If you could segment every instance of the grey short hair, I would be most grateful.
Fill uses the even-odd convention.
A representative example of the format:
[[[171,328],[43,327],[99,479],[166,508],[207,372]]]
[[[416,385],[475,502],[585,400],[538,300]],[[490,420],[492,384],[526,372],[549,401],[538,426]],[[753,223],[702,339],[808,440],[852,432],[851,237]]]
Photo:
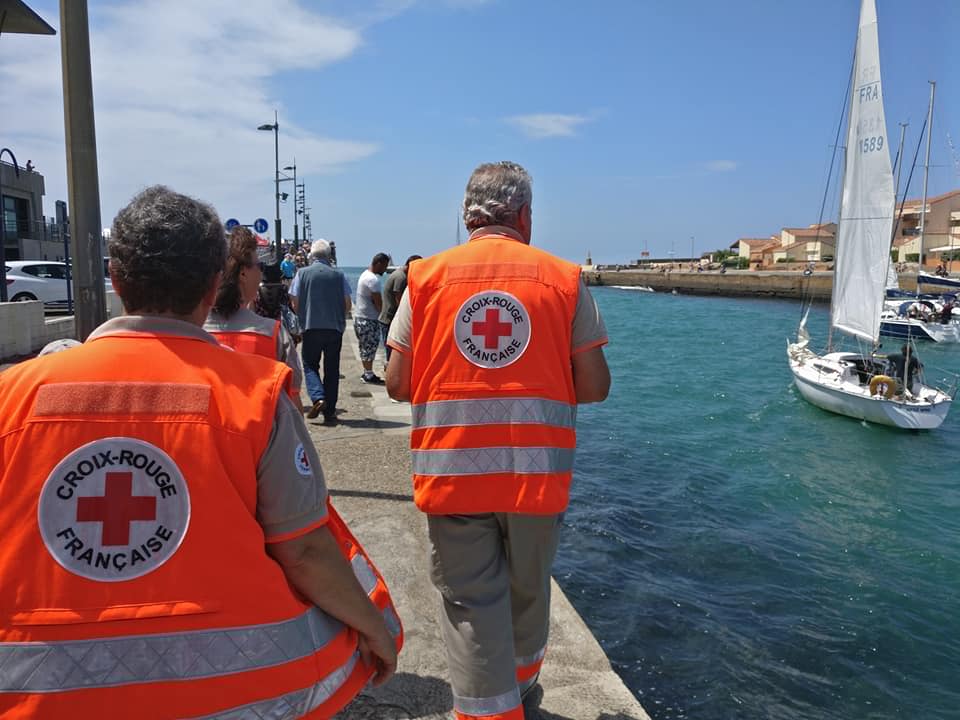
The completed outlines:
[[[520,208],[532,204],[532,179],[526,170],[518,164],[506,161],[495,163],[485,163],[476,168],[469,179],[465,192],[463,204],[463,217],[466,228],[471,231],[484,226],[497,224],[517,228]]]
[[[126,313],[171,313],[188,316],[198,307],[217,274],[223,271],[227,252],[224,228],[217,214],[210,205],[173,191],[165,186],[155,185],[144,190],[119,212],[113,223],[109,246],[110,270]]]
[[[309,259],[314,260],[329,260],[332,255],[330,243],[324,239],[318,239],[311,244],[309,255]]]

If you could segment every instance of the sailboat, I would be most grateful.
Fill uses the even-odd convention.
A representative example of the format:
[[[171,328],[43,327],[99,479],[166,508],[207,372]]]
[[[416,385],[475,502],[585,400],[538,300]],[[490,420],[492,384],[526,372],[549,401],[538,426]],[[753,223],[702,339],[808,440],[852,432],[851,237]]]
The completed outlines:
[[[891,299],[886,302],[887,308],[881,315],[880,334],[884,336],[937,342],[960,343],[960,321],[952,317],[953,303],[944,304],[943,299],[935,296],[921,297],[920,290],[927,274],[923,272],[921,261],[917,281],[917,292],[911,296],[913,300],[904,300],[903,292],[894,292],[890,285],[889,275],[892,269],[892,258],[889,264],[886,297]],[[926,155],[924,163],[923,194],[921,205],[920,235],[919,239],[920,257],[924,258],[924,235],[925,229],[930,150],[932,131],[933,111],[936,83],[931,82],[927,119]]]
[[[897,428],[932,429],[941,425],[951,407],[953,394],[917,381],[903,390],[889,373],[886,357],[877,354],[880,320],[883,310],[895,201],[895,194],[883,106],[875,0],[862,0],[849,104],[845,166],[834,269],[828,349],[820,355],[809,348],[810,339],[806,324],[809,308],[802,318],[796,342],[787,344],[788,361],[798,391],[810,404],[835,413]],[[841,333],[857,340],[861,348],[859,352],[833,350],[834,333]]]

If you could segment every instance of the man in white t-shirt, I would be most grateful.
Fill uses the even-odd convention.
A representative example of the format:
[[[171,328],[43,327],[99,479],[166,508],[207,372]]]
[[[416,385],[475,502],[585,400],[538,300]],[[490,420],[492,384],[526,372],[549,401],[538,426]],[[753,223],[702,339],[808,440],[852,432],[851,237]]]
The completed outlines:
[[[363,369],[361,380],[366,383],[383,384],[384,380],[373,372],[373,363],[380,340],[379,315],[382,309],[382,294],[381,276],[386,270],[391,259],[386,253],[379,253],[374,256],[368,269],[364,270],[358,281],[356,302],[354,310],[354,326],[359,345],[360,356]]]

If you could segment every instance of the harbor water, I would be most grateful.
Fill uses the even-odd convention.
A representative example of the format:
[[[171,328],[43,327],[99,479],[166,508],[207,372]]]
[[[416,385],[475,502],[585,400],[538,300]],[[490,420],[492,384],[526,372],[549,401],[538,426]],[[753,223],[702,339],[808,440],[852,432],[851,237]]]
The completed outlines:
[[[592,287],[607,325],[613,387],[607,403],[580,408],[575,483],[555,570],[557,580],[600,641],[617,670],[655,720],[727,718],[960,718],[960,614],[956,613],[960,594],[960,406],[936,432],[904,432],[830,414],[805,402],[794,389],[784,350],[800,319],[799,302],[711,298]],[[960,371],[960,346],[923,344],[918,349],[928,380]],[[828,307],[815,305],[809,322],[814,349],[825,345]],[[886,339],[884,350],[895,352],[900,342]]]
[[[655,720],[956,718],[960,717],[960,612],[960,407],[955,408],[940,429],[927,433],[898,431],[827,413],[806,403],[794,389],[786,358],[786,340],[795,338],[800,302],[688,296],[594,287],[611,339],[606,351],[614,382],[606,403],[580,407],[575,480],[553,574],[602,645],[615,668]],[[928,380],[960,372],[960,346],[922,345],[918,347]],[[813,306],[809,324],[813,348],[822,349],[826,336],[827,306]],[[345,269],[354,290],[360,269]],[[887,339],[884,350],[895,352],[900,342]]]

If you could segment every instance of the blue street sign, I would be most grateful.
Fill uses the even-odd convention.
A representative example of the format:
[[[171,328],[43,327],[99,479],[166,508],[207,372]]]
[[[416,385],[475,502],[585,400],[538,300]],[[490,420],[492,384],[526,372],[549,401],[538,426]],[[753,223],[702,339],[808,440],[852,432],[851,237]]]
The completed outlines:
[[[238,220],[234,218],[229,218],[224,224],[226,230],[229,231],[236,227],[240,224]]]
[[[254,228],[258,233],[262,233],[266,232],[269,228],[269,224],[267,220],[262,218],[258,218],[254,224]]]

